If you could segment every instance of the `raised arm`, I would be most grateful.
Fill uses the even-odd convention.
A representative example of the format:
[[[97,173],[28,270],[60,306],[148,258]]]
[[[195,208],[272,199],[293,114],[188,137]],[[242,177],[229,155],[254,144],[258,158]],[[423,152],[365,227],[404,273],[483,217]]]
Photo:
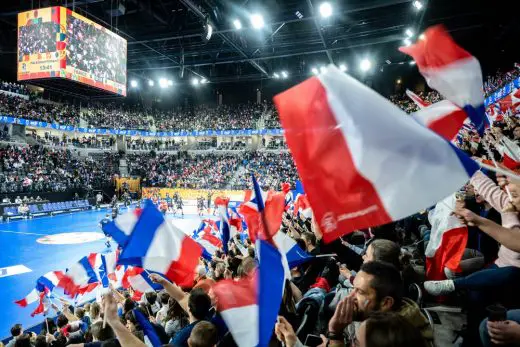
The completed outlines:
[[[189,295],[183,291],[180,287],[159,275],[155,274],[150,274],[149,277],[152,281],[159,284],[163,286],[166,291],[173,299],[177,301],[182,308],[188,313],[188,299]]]

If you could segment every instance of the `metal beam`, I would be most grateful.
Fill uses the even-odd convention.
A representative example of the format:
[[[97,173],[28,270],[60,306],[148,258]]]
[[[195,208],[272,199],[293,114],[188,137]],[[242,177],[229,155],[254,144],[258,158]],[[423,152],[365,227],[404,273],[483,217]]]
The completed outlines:
[[[314,22],[316,29],[317,30],[321,41],[325,50],[325,52],[329,60],[329,63],[332,64],[334,63],[332,56],[330,52],[327,48],[327,44],[326,44],[319,22],[318,24],[318,20],[316,17],[313,5],[311,0],[307,0],[307,4],[310,10],[311,15],[314,17]]]
[[[247,53],[232,40],[223,33],[217,31],[219,30],[215,27],[216,34],[221,38],[247,60],[251,65],[259,71],[267,76],[269,75],[266,70],[255,61],[248,56]],[[200,18],[203,20],[206,20],[206,15],[190,0],[179,0],[184,5]]]

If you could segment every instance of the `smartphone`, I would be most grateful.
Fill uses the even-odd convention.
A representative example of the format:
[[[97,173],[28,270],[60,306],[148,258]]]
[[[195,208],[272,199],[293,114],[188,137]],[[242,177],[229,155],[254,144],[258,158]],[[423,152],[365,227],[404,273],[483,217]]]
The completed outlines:
[[[309,334],[308,334],[305,341],[305,346],[312,347],[316,347],[323,343],[323,342],[320,336]]]

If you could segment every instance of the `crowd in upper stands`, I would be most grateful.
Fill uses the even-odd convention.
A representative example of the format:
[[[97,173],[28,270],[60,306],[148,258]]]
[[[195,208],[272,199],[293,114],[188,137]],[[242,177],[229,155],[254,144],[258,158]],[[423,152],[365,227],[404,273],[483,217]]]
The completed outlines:
[[[52,149],[37,145],[35,146],[8,146],[0,148],[0,163],[1,167],[0,178],[0,193],[33,192],[58,192],[73,189],[83,189],[88,190],[93,188],[111,184],[113,176],[118,168],[117,154],[105,153],[101,161],[95,160],[91,157],[82,158],[68,150]]]
[[[520,76],[520,64],[514,62],[514,68],[506,72],[498,70],[495,74],[487,77],[484,81],[484,88],[485,96],[488,96],[494,92]]]

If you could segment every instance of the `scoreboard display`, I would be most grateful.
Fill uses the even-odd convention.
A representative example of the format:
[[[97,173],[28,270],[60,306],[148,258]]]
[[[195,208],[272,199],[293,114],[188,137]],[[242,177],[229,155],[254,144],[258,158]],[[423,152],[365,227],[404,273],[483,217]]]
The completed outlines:
[[[102,26],[64,7],[51,7],[18,13],[18,62],[17,75],[19,81],[46,78],[63,78],[122,95],[126,95],[127,75],[126,77],[127,45],[126,40]]]

